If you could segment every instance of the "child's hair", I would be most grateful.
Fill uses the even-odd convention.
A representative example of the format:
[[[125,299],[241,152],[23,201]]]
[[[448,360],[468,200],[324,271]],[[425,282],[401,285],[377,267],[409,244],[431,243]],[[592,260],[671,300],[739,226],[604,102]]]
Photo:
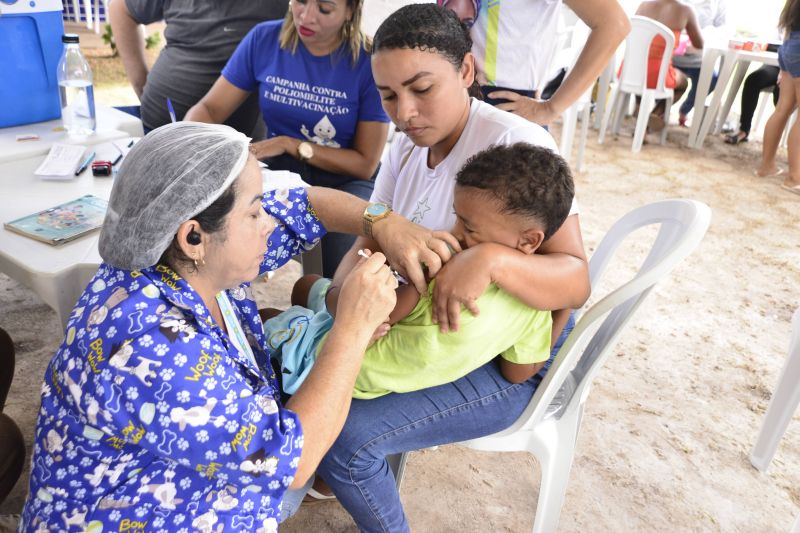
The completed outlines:
[[[550,149],[521,142],[510,145],[497,145],[484,150],[471,157],[458,172],[456,179],[457,185],[479,189],[502,204],[501,212],[533,218],[543,226],[545,240],[552,236],[561,226],[569,214],[574,194],[574,186],[571,172],[565,160]]]
[[[472,49],[472,41],[466,28],[452,10],[433,4],[411,4],[397,10],[380,25],[373,38],[373,54],[381,50],[404,49],[417,49],[435,52],[441,55],[458,69],[463,65],[464,56]]]
[[[784,30],[795,31],[800,29],[800,1],[796,0],[787,0],[780,16],[779,23],[779,27]]]

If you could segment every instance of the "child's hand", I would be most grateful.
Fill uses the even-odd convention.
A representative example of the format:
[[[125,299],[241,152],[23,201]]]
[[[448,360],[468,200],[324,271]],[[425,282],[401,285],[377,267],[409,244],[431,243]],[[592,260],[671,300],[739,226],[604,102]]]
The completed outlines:
[[[488,287],[492,280],[488,267],[489,261],[481,252],[487,249],[483,244],[464,250],[444,265],[437,275],[432,297],[432,316],[433,322],[438,324],[441,332],[458,331],[461,309],[462,305],[474,315],[478,315],[480,311],[477,305],[476,301]]]
[[[391,326],[387,317],[387,321],[378,326],[378,327],[374,332],[369,341],[368,346],[372,346],[376,341],[390,332]]]

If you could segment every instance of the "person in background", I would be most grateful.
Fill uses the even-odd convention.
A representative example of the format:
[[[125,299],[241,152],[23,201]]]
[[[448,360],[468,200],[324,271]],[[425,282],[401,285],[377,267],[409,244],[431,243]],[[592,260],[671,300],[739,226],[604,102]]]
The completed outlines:
[[[471,29],[478,82],[487,102],[541,125],[546,126],[556,119],[594,83],[630,29],[629,20],[617,0],[564,0],[564,4],[573,10],[592,31],[574,66],[551,97],[546,100],[540,99],[540,93],[547,83],[548,70],[555,53],[556,34],[561,0],[493,0],[473,3],[477,14]],[[463,22],[470,22],[471,9],[465,0],[452,0],[442,3],[459,14]]]
[[[437,0],[437,4],[453,11],[457,15],[459,19],[467,28],[471,28],[474,24],[481,9],[481,0]]]
[[[336,188],[367,200],[373,191],[373,181],[388,134],[388,118],[382,108],[370,65],[370,42],[360,30],[363,0],[293,0],[284,20],[259,24],[243,40],[211,89],[187,114],[187,119],[220,124],[243,102],[253,94],[258,95],[269,138],[253,145],[253,153],[275,170],[288,170],[299,174],[308,184]],[[322,242],[323,275],[332,276],[341,259],[353,242],[352,235],[327,234]]]
[[[772,88],[773,102],[776,107],[779,100],[780,89],[778,85],[779,67],[763,64],[760,68],[750,73],[745,79],[743,86],[741,97],[740,123],[738,132],[730,134],[725,137],[726,143],[735,145],[747,141],[751,130],[752,120],[757,107],[761,92],[766,89]]]
[[[228,1],[200,0],[193,2],[173,2],[166,0],[111,0],[109,7],[110,21],[116,45],[129,80],[141,104],[141,117],[145,132],[171,122],[167,106],[167,98],[171,100],[177,120],[182,120],[187,111],[204,96],[219,76],[220,72],[243,37],[259,22],[282,18],[286,12],[289,0],[232,0]],[[257,140],[264,137],[264,129],[259,117],[258,98],[253,94],[224,123]],[[144,38],[138,25],[162,21],[166,22],[164,33],[166,44],[152,68],[148,69],[145,56]]]
[[[726,0],[692,0],[688,2],[694,9],[704,40],[715,39],[719,40],[727,36],[728,32],[726,17]],[[694,106],[702,61],[703,53],[692,45],[688,45],[686,51],[679,55],[673,55],[672,60],[673,65],[687,76],[691,82],[691,87],[689,92],[679,109],[679,125],[686,126],[687,116]],[[718,76],[716,70],[712,75],[711,83],[709,89],[709,94],[714,90]]]
[[[703,39],[696,16],[692,7],[675,0],[648,0],[641,3],[637,9],[636,15],[648,17],[665,25],[674,33],[676,47],[679,41],[682,31],[686,30],[692,45],[696,50],[701,50],[703,46]],[[649,50],[647,87],[652,88],[656,87],[663,56],[666,52],[671,55],[673,51],[665,51],[666,42],[661,36],[655,36]],[[665,87],[674,89],[674,96],[673,103],[678,101],[688,86],[688,81],[685,75],[675,69],[670,61],[666,77]],[[649,131],[654,132],[660,131],[665,127],[667,110],[665,100],[659,100],[651,112],[648,127]]]
[[[425,286],[420,261],[434,267],[450,257],[448,244],[459,250],[458,241],[449,234],[439,237],[395,214],[371,221],[372,233],[386,251],[361,260],[341,288],[337,319],[314,368],[295,395],[284,405],[249,282],[318,242],[328,228],[364,234],[366,202],[351,195],[325,188],[293,189],[264,193],[260,167],[249,151],[249,138],[229,127],[183,121],[153,130],[132,148],[115,179],[99,241],[102,263],[73,308],[62,343],[45,371],[34,443],[29,490],[18,531],[216,531],[273,531],[299,504],[304,486],[342,427],[351,401],[353,384],[371,336],[395,305],[397,281],[385,263],[387,257],[423,290]]]
[[[783,176],[782,186],[785,190],[800,195],[800,120],[795,122],[791,128],[788,138],[788,173],[776,165],[776,156],[780,139],[788,121],[800,102],[800,0],[787,0],[779,19],[779,27],[784,31],[785,39],[778,52],[780,72],[779,78],[780,96],[775,111],[765,126],[761,163],[755,174],[760,177]]]

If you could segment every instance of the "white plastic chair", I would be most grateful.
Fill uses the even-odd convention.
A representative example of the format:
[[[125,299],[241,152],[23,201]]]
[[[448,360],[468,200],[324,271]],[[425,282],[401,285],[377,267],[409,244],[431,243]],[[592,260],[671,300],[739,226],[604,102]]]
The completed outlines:
[[[582,171],[584,153],[587,140],[591,111],[591,98],[592,88],[590,87],[563,113],[561,118],[562,122],[561,137],[559,148],[561,154],[567,161],[572,162],[572,150],[579,117],[581,121],[581,129],[578,141],[578,151],[575,162],[572,166],[574,170],[578,172]],[[571,55],[570,70],[572,69],[585,45],[590,29],[581,21],[577,21],[574,26],[570,37],[571,41],[568,51]]]
[[[792,331],[788,355],[776,387],[771,399],[757,440],[750,457],[751,464],[761,472],[766,472],[777,449],[778,445],[790,422],[800,402],[800,348],[800,307],[795,313],[792,320]]]
[[[635,95],[641,98],[632,147],[634,153],[639,152],[643,143],[649,115],[657,100],[666,99],[664,120],[668,123],[669,113],[674,97],[673,89],[665,87],[666,76],[675,38],[673,32],[665,25],[647,17],[633,16],[631,20],[631,31],[627,37],[623,68],[612,90],[611,105],[606,108],[601,125],[598,143],[603,144],[609,121],[614,116],[612,132],[618,135],[624,113],[625,105],[630,97]],[[661,36],[666,40],[665,52],[661,62],[656,88],[647,88],[648,56],[650,46],[655,36]],[[666,124],[661,134],[661,145],[666,143],[667,129]]]
[[[592,380],[632,316],[656,283],[665,276],[697,247],[709,226],[711,211],[704,203],[681,199],[660,201],[635,209],[620,219],[608,232],[590,261],[590,283],[595,288],[618,247],[632,232],[645,226],[657,224],[661,227],[646,258],[633,278],[612,291],[583,314],[562,347],[545,377],[520,418],[508,429],[486,437],[461,443],[471,448],[490,451],[527,451],[536,456],[542,467],[542,480],[533,528],[534,533],[555,531],[565,495],[583,410]],[[400,484],[404,463],[401,459],[396,477]],[[395,455],[392,462],[393,469],[398,467]]]

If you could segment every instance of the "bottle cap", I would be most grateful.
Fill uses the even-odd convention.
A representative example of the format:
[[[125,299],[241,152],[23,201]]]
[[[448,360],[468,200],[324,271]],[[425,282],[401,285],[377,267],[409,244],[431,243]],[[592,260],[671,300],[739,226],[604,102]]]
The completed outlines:
[[[77,34],[64,34],[62,37],[62,43],[77,44],[79,43],[79,35]]]

